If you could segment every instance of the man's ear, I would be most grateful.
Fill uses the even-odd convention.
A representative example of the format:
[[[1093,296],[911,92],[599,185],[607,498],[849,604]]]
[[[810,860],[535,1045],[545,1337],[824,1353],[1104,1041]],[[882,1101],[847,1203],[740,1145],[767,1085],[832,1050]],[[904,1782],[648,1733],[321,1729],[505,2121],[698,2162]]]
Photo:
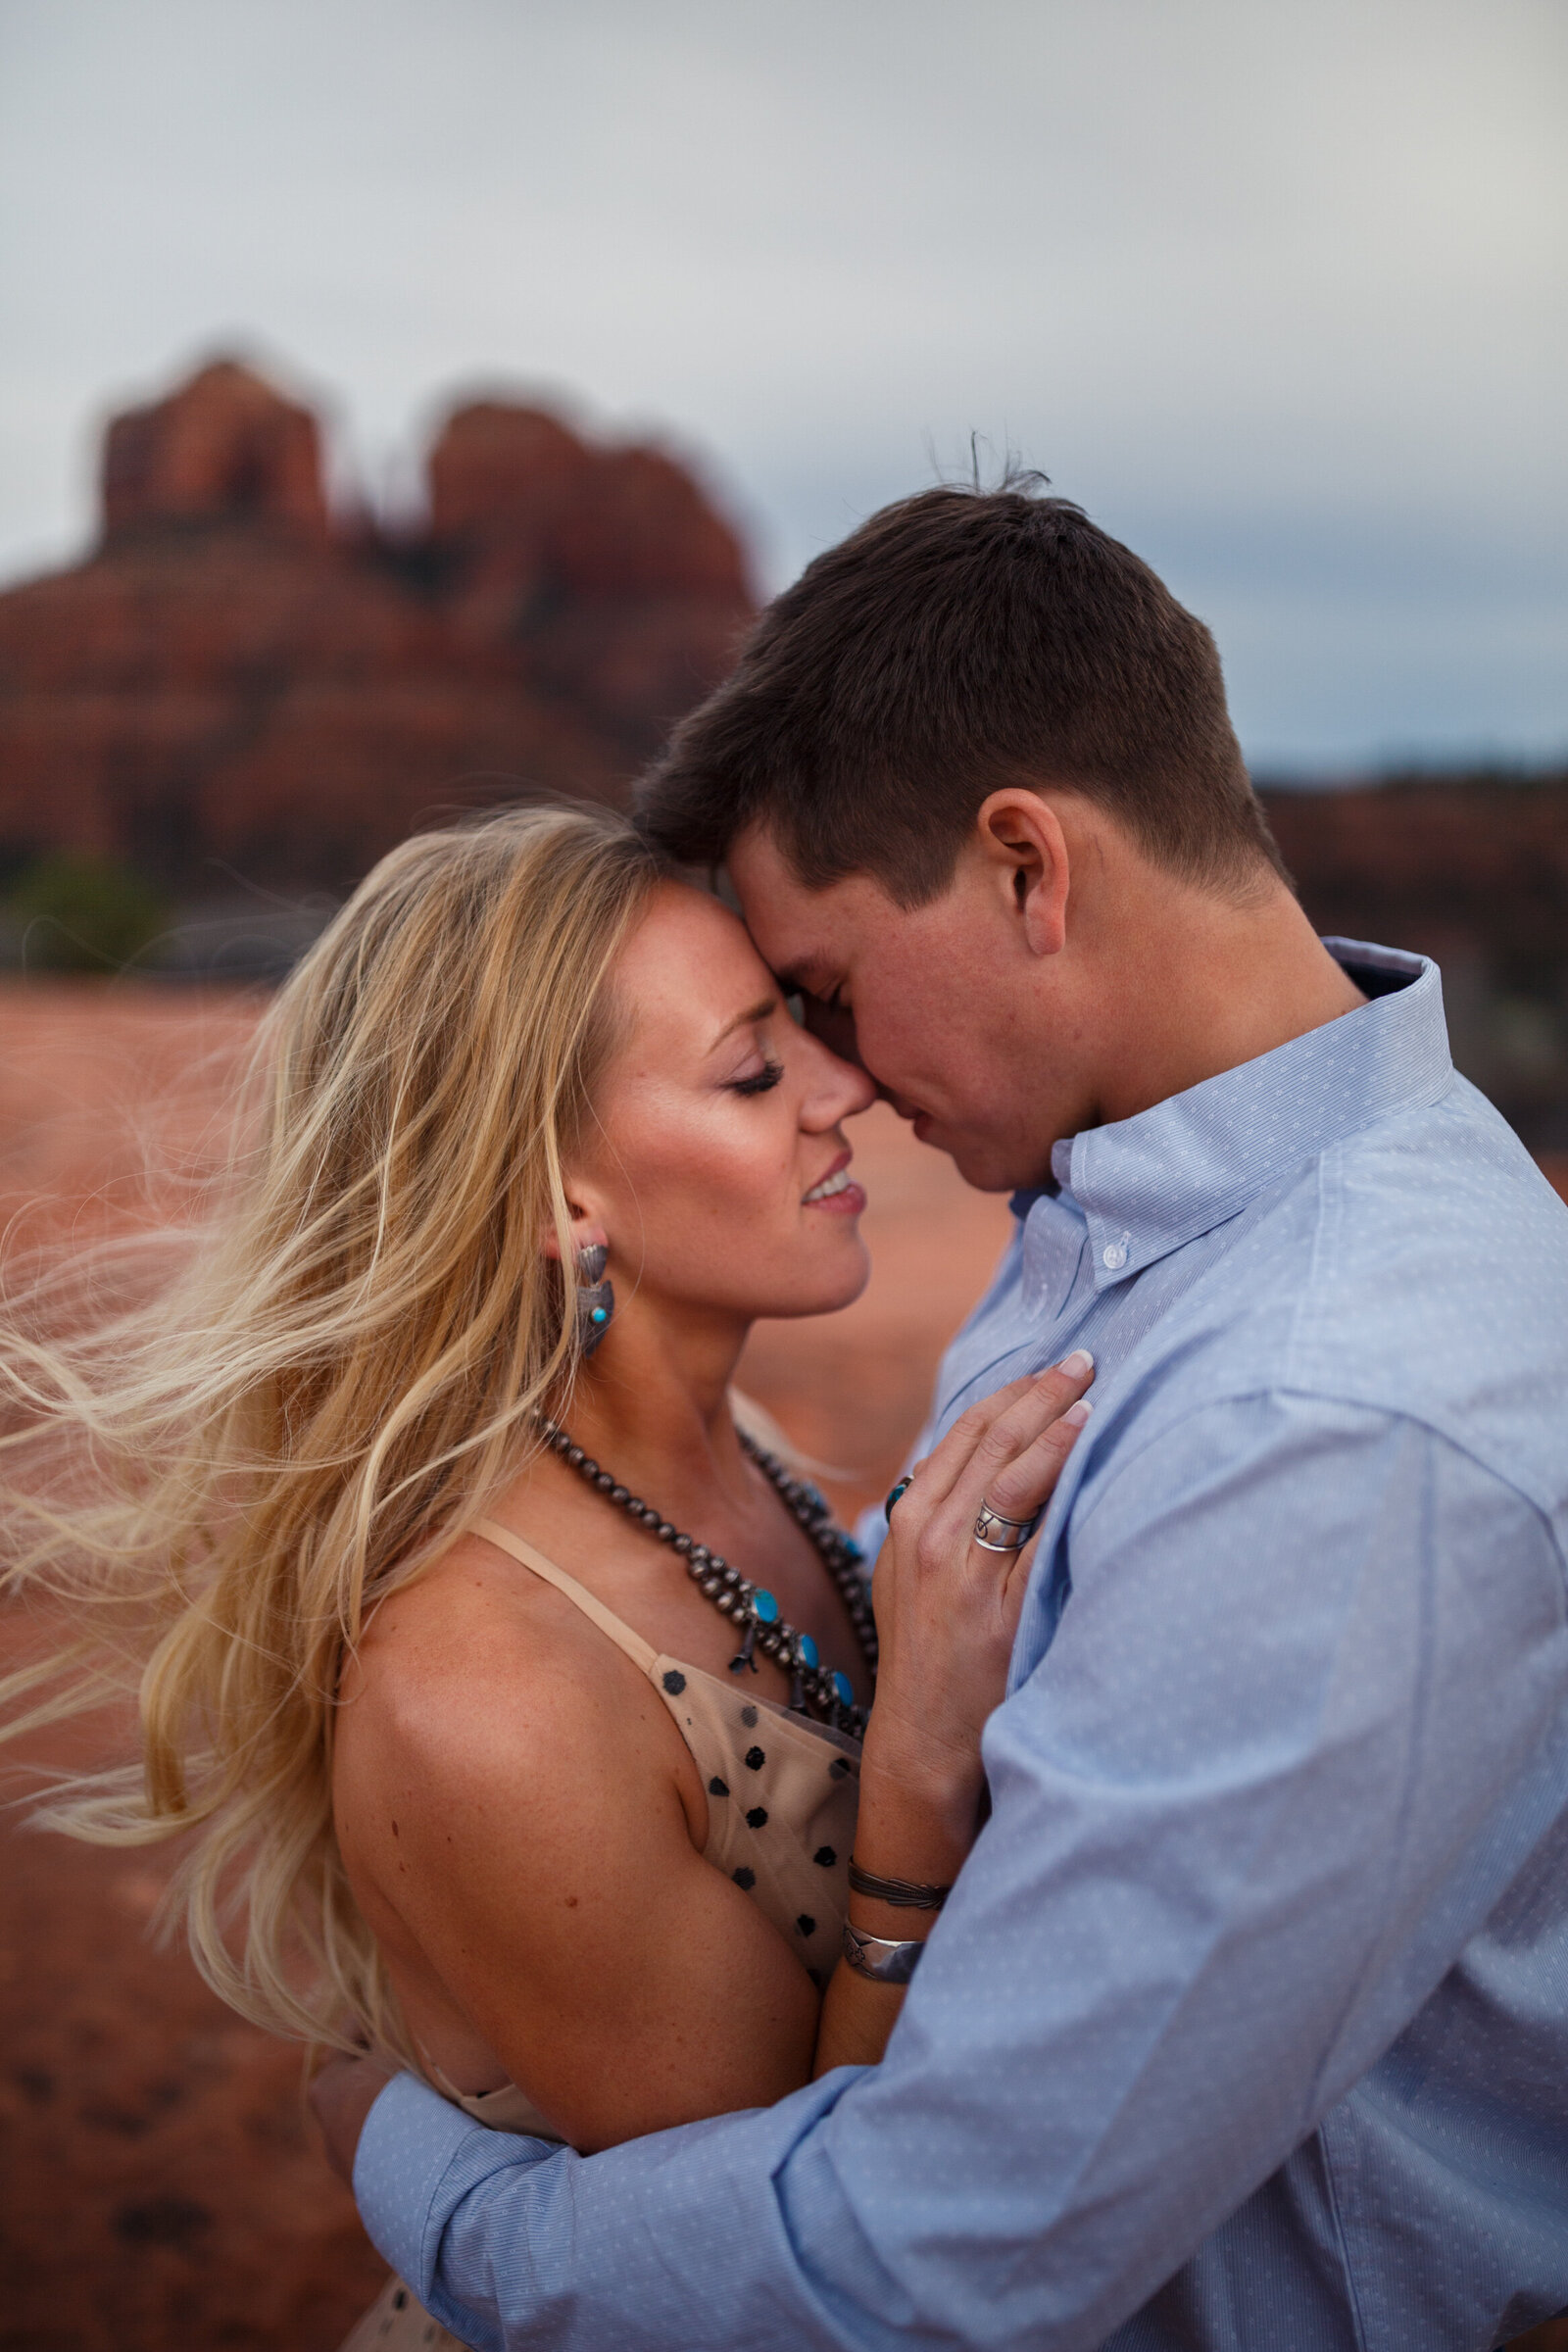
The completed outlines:
[[[1067,844],[1059,818],[1048,799],[1024,787],[1005,787],[992,794],[980,807],[976,819],[978,847],[1019,924],[1029,953],[1043,956],[1060,953],[1065,944],[1070,875]]]

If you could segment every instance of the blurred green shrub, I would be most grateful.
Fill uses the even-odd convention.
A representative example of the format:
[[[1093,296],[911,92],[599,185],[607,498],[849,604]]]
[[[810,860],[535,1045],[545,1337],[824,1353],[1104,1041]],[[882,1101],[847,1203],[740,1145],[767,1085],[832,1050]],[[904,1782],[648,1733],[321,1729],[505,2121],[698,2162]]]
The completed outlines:
[[[103,973],[122,968],[137,959],[168,927],[169,911],[155,892],[133,869],[106,860],[65,852],[46,855],[24,867],[6,895],[5,906],[19,957],[27,969]]]

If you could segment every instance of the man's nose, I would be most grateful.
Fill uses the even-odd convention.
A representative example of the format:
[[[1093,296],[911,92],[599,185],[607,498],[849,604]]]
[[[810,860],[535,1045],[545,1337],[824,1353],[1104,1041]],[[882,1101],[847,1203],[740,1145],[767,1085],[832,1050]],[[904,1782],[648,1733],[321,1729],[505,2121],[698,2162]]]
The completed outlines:
[[[804,993],[801,1000],[803,1026],[839,1058],[857,1067],[863,1067],[858,1052],[854,1012],[851,1008],[835,1006]]]

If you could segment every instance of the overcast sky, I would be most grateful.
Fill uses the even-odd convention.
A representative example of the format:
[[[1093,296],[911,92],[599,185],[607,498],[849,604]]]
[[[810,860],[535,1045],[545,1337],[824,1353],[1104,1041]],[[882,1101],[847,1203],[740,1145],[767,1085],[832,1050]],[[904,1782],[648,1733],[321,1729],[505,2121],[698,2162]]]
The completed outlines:
[[[407,498],[431,414],[474,385],[550,391],[608,433],[656,432],[696,458],[751,538],[769,588],[876,505],[966,461],[971,437],[1025,459],[1151,559],[1219,634],[1244,741],[1259,768],[1568,753],[1567,368],[1568,10],[1561,0],[0,0],[0,577],[70,558],[91,534],[96,436],[106,408],[156,393],[214,348],[244,348],[331,409],[340,463],[382,498]]]

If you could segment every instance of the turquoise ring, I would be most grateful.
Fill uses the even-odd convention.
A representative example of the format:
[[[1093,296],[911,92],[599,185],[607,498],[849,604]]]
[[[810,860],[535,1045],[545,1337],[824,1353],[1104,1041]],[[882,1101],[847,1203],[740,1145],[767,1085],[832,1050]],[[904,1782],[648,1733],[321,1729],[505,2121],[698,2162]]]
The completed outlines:
[[[912,1474],[901,1478],[890,1491],[885,1500],[884,1509],[885,1516],[890,1520],[895,1506],[912,1483]]]

